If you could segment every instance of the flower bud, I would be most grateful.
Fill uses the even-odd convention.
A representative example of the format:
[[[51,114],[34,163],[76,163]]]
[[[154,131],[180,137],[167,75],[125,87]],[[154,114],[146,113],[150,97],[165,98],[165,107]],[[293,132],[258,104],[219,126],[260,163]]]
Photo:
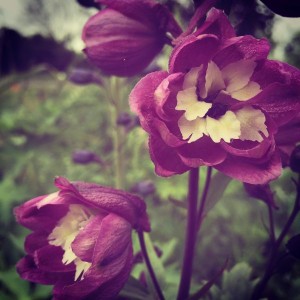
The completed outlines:
[[[72,153],[72,159],[74,163],[81,164],[87,164],[92,163],[97,161],[95,153],[88,150],[77,150]]]

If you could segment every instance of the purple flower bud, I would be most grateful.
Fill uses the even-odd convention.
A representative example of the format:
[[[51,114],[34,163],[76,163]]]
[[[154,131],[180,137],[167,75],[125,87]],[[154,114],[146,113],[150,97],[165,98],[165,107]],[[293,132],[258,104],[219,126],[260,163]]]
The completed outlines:
[[[116,123],[117,121],[117,125],[123,126],[127,126],[131,124],[132,122],[132,118],[130,114],[126,112],[121,112],[118,117]]]
[[[154,193],[156,189],[154,183],[150,180],[143,180],[145,181],[141,181],[137,183],[136,183],[132,189],[132,191],[137,193],[143,196],[146,196]]]
[[[77,150],[72,153],[72,159],[74,163],[81,164],[86,164],[95,162],[97,161],[96,157],[97,158],[95,153],[87,150]]]
[[[181,33],[181,29],[171,14],[166,7],[152,0],[128,0],[130,1],[116,0],[111,1],[105,0],[99,0],[98,2],[107,5],[107,8],[99,12],[88,20],[83,30],[82,38],[86,45],[84,51],[90,60],[105,73],[121,76],[132,76],[140,72],[149,65],[152,60],[161,50],[167,41],[168,43],[167,32],[176,37]]]
[[[292,170],[293,171],[297,173],[300,173],[300,145],[296,146],[291,155],[290,162],[290,167]]]
[[[274,195],[271,189],[269,184],[260,185],[256,185],[245,183],[244,182],[244,187],[249,196],[261,200],[274,208],[278,208],[274,199]]]
[[[17,271],[23,279],[42,284],[54,285],[54,299],[112,299],[117,295],[129,277],[133,261],[133,254],[131,236],[132,229],[151,231],[146,211],[145,203],[138,197],[126,192],[90,183],[78,182],[71,183],[65,178],[59,177],[54,181],[59,191],[51,194],[35,198],[16,208],[14,212],[18,222],[32,231],[27,237],[25,243],[26,256],[17,263]]]
[[[79,85],[96,84],[100,84],[102,83],[99,77],[92,70],[79,68],[74,68],[70,73],[68,79],[72,82]]]

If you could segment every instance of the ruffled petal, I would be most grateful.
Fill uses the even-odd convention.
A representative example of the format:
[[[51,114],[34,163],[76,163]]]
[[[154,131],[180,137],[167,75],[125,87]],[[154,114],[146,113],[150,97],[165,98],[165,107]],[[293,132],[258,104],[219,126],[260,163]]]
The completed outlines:
[[[79,257],[82,261],[91,262],[92,262],[92,259],[95,248],[95,245],[99,237],[99,233],[101,229],[102,219],[103,221],[103,217],[102,215],[98,215],[94,217],[79,231],[79,232],[74,240],[71,245],[72,250],[78,258]]]
[[[217,50],[220,42],[216,36],[212,35],[208,35],[204,34],[197,37],[193,36],[189,36],[182,41],[179,45],[175,47],[171,55],[169,63],[169,69],[170,73],[183,72],[188,72],[191,68],[196,67],[200,67],[200,65],[208,62],[213,56]]]
[[[275,179],[280,176],[282,169],[281,161],[279,152],[275,151],[271,157],[267,160],[261,163],[256,159],[250,159],[231,156],[228,156],[226,160],[222,163],[215,166],[216,169],[224,173],[229,176],[246,183],[255,184],[265,184]]]
[[[154,94],[156,90],[160,84],[168,75],[168,73],[163,71],[157,71],[159,72],[154,72],[147,75],[139,81],[130,94],[129,98],[131,110],[139,116],[142,127],[149,133],[152,129],[148,126],[148,122],[155,116],[155,103]],[[164,96],[162,94],[162,99]]]
[[[191,169],[185,165],[180,158],[175,149],[166,145],[159,136],[150,136],[149,140],[149,144],[150,156],[155,166],[155,171],[159,176],[167,177],[178,174],[181,174]]]
[[[182,161],[188,166],[192,168],[198,167],[202,165],[213,166],[222,162],[223,162],[227,155],[225,151],[219,145],[214,143],[209,137],[205,137],[205,136],[193,143],[187,144],[178,148],[178,153]]]
[[[22,279],[37,283],[49,285],[60,284],[58,285],[70,284],[73,280],[73,273],[75,272],[63,273],[53,273],[41,271],[36,265],[32,256],[27,255],[18,262],[16,267],[17,271]]]
[[[256,39],[251,36],[239,36],[241,37],[236,37],[226,40],[223,45],[221,49],[214,55],[213,60],[219,67],[221,69],[230,64],[242,60],[252,60],[254,61],[265,60],[269,54],[270,48],[268,41],[265,39]]]
[[[48,245],[39,249],[34,252],[34,260],[36,265],[38,269],[44,272],[56,273],[65,272],[75,272],[75,265],[72,263],[67,265],[62,263],[62,259],[63,257],[64,251],[61,247],[53,246],[48,244]],[[71,277],[74,278],[74,275]]]
[[[235,32],[226,15],[220,10],[213,8],[208,12],[208,13],[205,21],[196,32],[195,35],[197,36],[201,34],[211,34],[216,35],[219,39],[224,40],[234,37],[235,37]]]
[[[275,123],[279,126],[287,123],[297,115],[300,109],[300,88],[299,84],[295,83],[287,85],[287,84],[274,83],[274,84],[269,85],[260,93],[255,97],[247,101],[247,105],[253,105],[258,107],[269,116],[270,116]]]

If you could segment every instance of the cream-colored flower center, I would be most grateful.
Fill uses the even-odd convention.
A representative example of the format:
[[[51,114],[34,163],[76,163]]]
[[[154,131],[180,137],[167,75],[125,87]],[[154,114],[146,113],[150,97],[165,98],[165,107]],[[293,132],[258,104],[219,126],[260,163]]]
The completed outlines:
[[[94,214],[84,206],[75,204],[70,204],[68,213],[59,221],[57,226],[53,230],[48,237],[49,243],[50,245],[59,246],[64,250],[64,254],[62,260],[63,264],[67,265],[74,262],[76,269],[74,281],[75,281],[79,278],[83,279],[85,273],[90,267],[92,263],[83,261],[78,257],[75,254],[72,250],[71,245],[81,229],[90,221]]]
[[[249,60],[241,60],[230,64],[221,70],[213,61],[209,61],[205,75],[205,80],[202,85],[198,83],[198,79],[199,73],[203,71],[203,65],[197,68],[192,68],[185,76],[183,84],[183,89],[177,93],[177,105],[174,109],[185,112],[178,121],[178,125],[183,139],[188,140],[188,144],[201,138],[205,135],[210,137],[216,144],[223,140],[229,143],[235,139],[261,142],[268,134],[265,116],[262,111],[249,105],[242,108],[236,111],[230,111],[228,105],[220,103],[214,103],[214,98],[221,93],[229,95],[237,101],[246,101],[255,96],[262,91],[257,83],[250,80],[256,66],[256,62]],[[160,94],[164,86],[159,86]]]

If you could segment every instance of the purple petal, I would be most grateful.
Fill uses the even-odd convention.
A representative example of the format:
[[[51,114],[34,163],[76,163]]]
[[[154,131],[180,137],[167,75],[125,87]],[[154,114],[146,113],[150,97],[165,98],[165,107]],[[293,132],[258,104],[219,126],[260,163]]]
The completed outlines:
[[[213,57],[213,61],[218,65],[221,70],[227,65],[234,62],[241,60],[252,60],[256,61],[266,59],[269,53],[270,47],[268,41],[265,39],[256,39],[251,36],[239,36],[241,37],[236,37],[226,40],[221,50],[217,52],[217,54]]]
[[[139,116],[141,124],[145,130],[149,132],[150,128],[148,127],[147,123],[155,114],[155,108],[154,93],[156,89],[159,85],[168,75],[168,73],[164,71],[157,71],[159,72],[154,72],[147,75],[140,80],[131,92],[129,98],[131,110]]]
[[[151,0],[112,0],[99,0],[95,2],[98,2],[106,5],[110,8],[120,12],[124,15],[132,19],[136,20],[150,28],[152,28],[158,31],[160,30],[164,32],[167,31],[171,33],[176,38],[182,31],[180,27],[174,18],[172,14],[165,6],[160,4],[155,1]]]
[[[34,232],[30,234],[26,237],[24,246],[26,253],[31,254],[31,255],[38,249],[46,246],[49,245],[48,238],[48,237],[51,232],[52,231],[46,232],[48,231],[37,231],[39,232]]]
[[[284,84],[289,84],[293,82],[300,82],[300,74],[299,70],[285,63],[279,61],[269,60],[264,60],[259,63],[251,79],[253,81],[257,82],[263,90],[267,86],[276,82]]]
[[[263,163],[257,163],[260,162],[256,159],[250,159],[232,156],[228,156],[224,162],[219,165],[215,166],[216,169],[224,173],[229,176],[244,182],[252,184],[265,184],[272,180],[273,180],[280,176],[282,169],[280,157],[278,151],[275,151],[270,159]]]
[[[189,170],[190,168],[184,164],[174,148],[167,146],[159,136],[155,136],[151,135],[149,139],[149,146],[150,156],[155,165],[155,172],[159,175],[164,177],[173,176],[171,175],[181,174]]]
[[[269,184],[260,185],[256,185],[245,183],[244,182],[244,187],[246,191],[251,197],[259,199],[270,205],[275,209],[279,207],[275,204],[274,195],[271,189]]]
[[[72,263],[66,265],[62,263],[62,259],[63,257],[64,251],[61,247],[49,245],[48,243],[48,245],[35,251],[34,254],[34,260],[37,267],[40,271],[48,272],[52,273],[61,272],[73,272],[73,279],[74,277],[75,265]]]
[[[265,112],[275,122],[277,126],[280,126],[287,123],[297,115],[300,109],[300,91],[299,84],[295,83],[287,85],[287,84],[274,83],[274,84],[269,85],[260,93],[255,97],[247,101],[247,105],[253,105],[257,106]]]
[[[208,13],[205,21],[196,32],[195,35],[197,36],[201,34],[212,34],[218,36],[220,40],[225,40],[230,38],[235,37],[235,32],[226,15],[221,11],[217,9],[213,8],[208,12]]]
[[[67,195],[70,197],[76,198],[84,205],[98,209],[101,212],[110,213],[114,213],[124,218],[131,223],[134,228],[139,228],[145,231],[150,231],[150,226],[148,217],[146,211],[146,206],[143,200],[137,196],[123,191],[90,183],[80,182],[69,183],[67,179],[60,177],[56,179],[56,183],[59,184],[61,190],[60,194]]]
[[[171,55],[169,63],[169,67],[170,73],[183,72],[187,72],[193,67],[198,67],[202,64],[208,62],[216,52],[219,45],[219,40],[216,36],[212,35],[205,35],[207,34],[196,37],[194,36],[189,36],[185,39],[179,45],[175,47]]]
[[[229,144],[224,142],[221,142],[221,147],[229,153],[235,156],[245,157],[252,158],[260,158],[264,156],[270,149],[270,148],[274,146],[274,142],[273,138],[268,138],[259,143],[258,142],[246,141],[235,140]]]
[[[101,215],[97,215],[88,222],[82,230],[80,230],[78,234],[72,243],[71,247],[72,247],[73,252],[82,260],[87,262],[91,262],[96,242],[99,237],[99,233],[101,229],[102,219],[103,221],[103,216]]]
[[[37,230],[37,231],[41,230],[41,224],[43,224],[44,230],[50,232],[56,225],[59,219],[61,219],[67,213],[68,209],[68,205],[46,205],[38,208],[39,203],[44,200],[47,196],[43,196],[31,200],[18,207],[14,208],[14,213],[18,223],[32,230]]]
[[[27,255],[18,262],[16,267],[17,271],[22,279],[33,282],[42,284],[51,285],[58,283],[62,285],[65,284],[69,284],[73,281],[74,277],[74,272],[66,273],[51,273],[42,271],[39,269],[37,267],[32,256]]]
[[[223,162],[227,155],[220,145],[215,143],[209,138],[204,136],[197,141],[189,144],[186,144],[178,148],[178,152],[182,160],[187,166],[195,168],[204,165],[209,166],[213,166],[222,162]]]

